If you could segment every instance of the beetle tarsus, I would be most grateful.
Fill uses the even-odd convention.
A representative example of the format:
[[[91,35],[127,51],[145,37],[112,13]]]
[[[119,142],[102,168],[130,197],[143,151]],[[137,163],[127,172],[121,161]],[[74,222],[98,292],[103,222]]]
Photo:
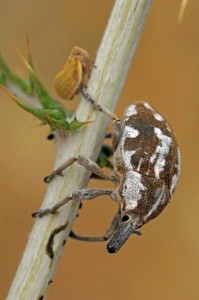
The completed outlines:
[[[32,213],[32,217],[35,218],[41,218],[46,215],[50,214],[54,214],[58,212],[51,210],[53,209],[42,209],[36,212]]]
[[[63,177],[63,175],[62,171],[55,171],[50,174],[44,177],[43,181],[46,183],[50,183],[54,178],[54,177],[58,175],[59,176]]]

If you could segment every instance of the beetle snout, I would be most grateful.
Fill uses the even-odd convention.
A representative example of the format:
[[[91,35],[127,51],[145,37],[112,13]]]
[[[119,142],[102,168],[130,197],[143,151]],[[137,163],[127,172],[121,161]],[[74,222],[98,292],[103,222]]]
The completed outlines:
[[[119,226],[117,230],[110,240],[107,245],[107,249],[109,253],[115,253],[119,251],[119,250],[122,246],[127,240],[132,233],[134,233],[134,229],[132,225],[131,218],[131,216],[127,214],[126,214],[122,216],[120,225]]]
[[[115,234],[114,234],[110,240],[107,245],[107,249],[109,253],[115,253],[119,251],[119,250],[122,246],[127,240],[130,235],[131,235],[132,231],[132,227],[131,223],[127,222],[124,222],[120,224],[118,229]]]

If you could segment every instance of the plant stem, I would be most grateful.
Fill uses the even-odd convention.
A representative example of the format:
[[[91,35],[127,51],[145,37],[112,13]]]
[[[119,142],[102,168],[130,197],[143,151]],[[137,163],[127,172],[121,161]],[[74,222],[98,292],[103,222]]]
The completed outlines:
[[[88,87],[88,92],[97,102],[111,110],[113,110],[124,82],[141,30],[152,0],[116,0],[112,13],[99,49],[95,63],[97,68],[93,70],[92,75]],[[7,299],[14,300],[41,299],[42,296],[45,297],[49,284],[53,277],[64,248],[63,244],[67,238],[77,214],[79,203],[70,202],[61,209],[59,214],[46,216],[36,220],[31,233],[20,264],[12,285]],[[106,116],[98,112],[94,111],[91,105],[82,99],[77,111],[77,116],[78,120],[96,120],[92,123],[71,134],[61,131],[57,133],[57,154],[55,167],[57,167],[71,156],[86,155],[95,160],[97,159],[109,121]],[[80,166],[74,165],[65,171],[64,177],[56,177],[48,186],[42,208],[51,207],[66,196],[71,194],[75,190],[80,189],[86,186],[88,182],[90,173]],[[46,245],[53,231],[57,233],[54,237],[54,242],[49,250],[53,251],[53,259],[46,254]]]

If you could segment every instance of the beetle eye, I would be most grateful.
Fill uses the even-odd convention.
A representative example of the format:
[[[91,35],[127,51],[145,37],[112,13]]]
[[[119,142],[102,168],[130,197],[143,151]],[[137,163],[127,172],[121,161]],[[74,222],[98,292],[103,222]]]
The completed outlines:
[[[124,222],[128,221],[130,217],[128,216],[130,215],[124,215],[122,218],[122,222]]]

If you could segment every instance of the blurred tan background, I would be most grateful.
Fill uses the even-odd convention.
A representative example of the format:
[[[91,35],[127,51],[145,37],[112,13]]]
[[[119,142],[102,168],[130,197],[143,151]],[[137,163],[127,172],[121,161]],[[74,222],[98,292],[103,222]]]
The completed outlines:
[[[199,101],[199,0],[190,0],[181,25],[177,21],[181,0],[155,0],[153,4],[117,107],[117,113],[120,117],[125,107],[134,100],[147,100],[160,112],[165,116],[175,131],[182,153],[182,172],[179,185],[170,204],[161,216],[142,228],[143,237],[132,236],[118,254],[112,256],[106,252],[105,244],[91,244],[69,240],[48,294],[48,299],[102,300],[135,299],[172,300],[199,299],[199,197],[198,193]],[[1,242],[0,251],[0,299],[5,299],[22,254],[34,220],[30,217],[31,213],[40,207],[46,187],[41,179],[52,169],[55,155],[55,144],[46,140],[48,129],[39,127],[35,119],[12,103],[6,95],[1,92],[0,131],[1,142],[0,161],[0,188],[1,200],[0,223]],[[23,65],[10,47],[10,42],[14,43],[25,53],[25,38],[27,31],[30,36],[35,65],[40,78],[54,96],[53,77],[65,60],[73,46],[77,45],[88,50],[94,58],[110,14],[114,1],[84,0],[64,0],[22,1],[0,0],[0,48],[7,61],[20,75],[26,75]],[[116,210],[116,206],[106,198],[84,204],[74,227],[77,232],[84,234],[100,234],[104,232]],[[72,109],[79,103],[77,99],[66,105]],[[95,187],[105,185],[94,179],[91,184]]]

